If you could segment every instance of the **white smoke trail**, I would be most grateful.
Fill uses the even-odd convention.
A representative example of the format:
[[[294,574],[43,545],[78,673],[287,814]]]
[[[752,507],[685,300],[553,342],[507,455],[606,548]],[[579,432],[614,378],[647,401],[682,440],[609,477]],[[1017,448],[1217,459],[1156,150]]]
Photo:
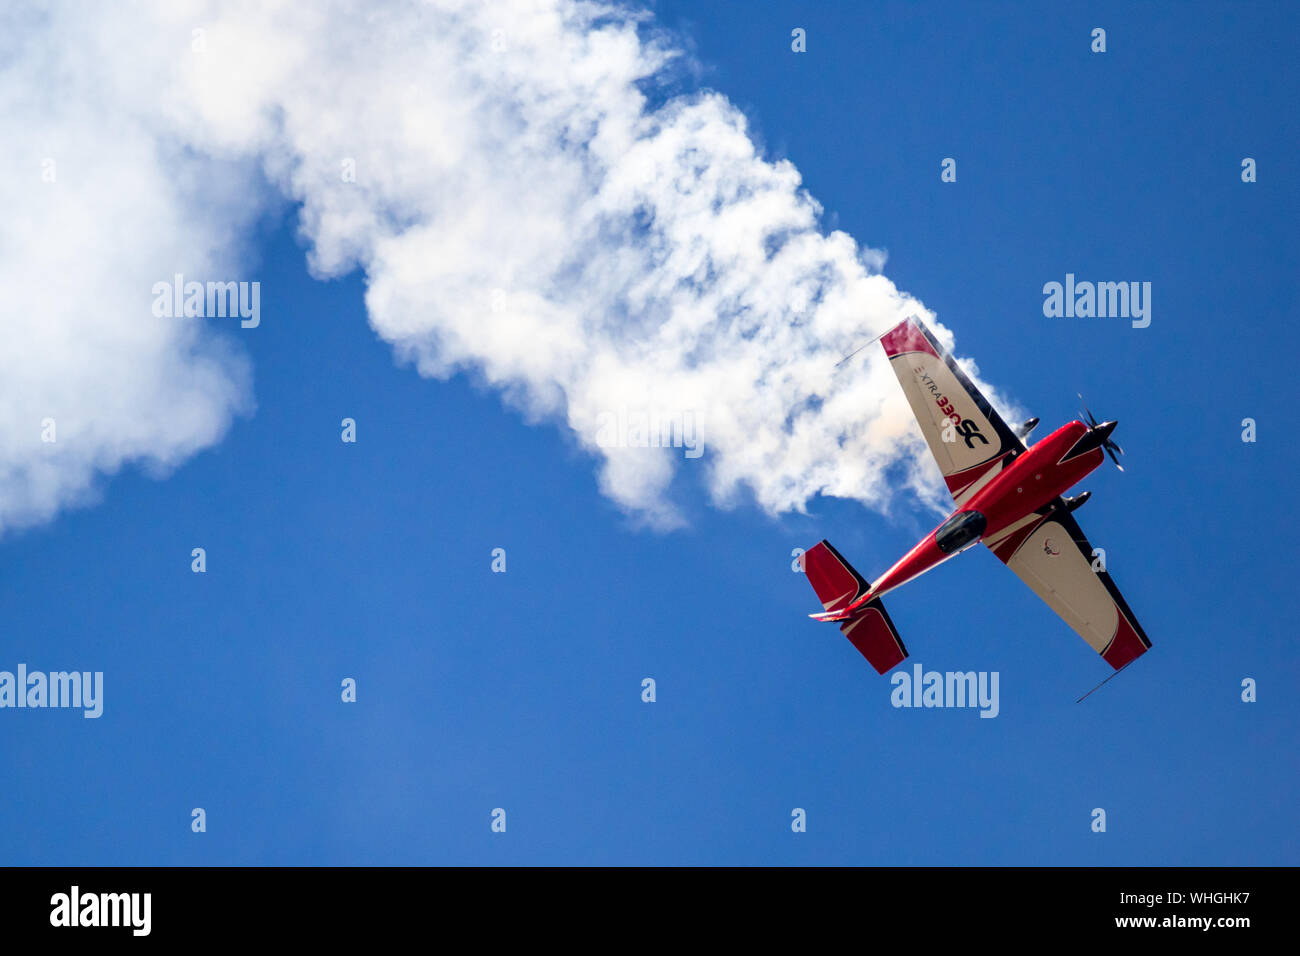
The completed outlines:
[[[834,363],[857,343],[912,313],[934,318],[878,272],[884,257],[818,225],[820,210],[790,163],[765,161],[747,135],[743,116],[723,96],[705,91],[656,103],[648,98],[680,53],[639,14],[614,6],[553,0],[439,2],[75,5],[44,16],[12,13],[0,113],[6,222],[0,247],[0,282],[26,292],[0,303],[5,335],[0,381],[5,447],[0,453],[0,526],[44,519],[126,461],[169,466],[220,438],[232,415],[250,402],[246,369],[192,321],[158,320],[148,313],[150,283],[178,272],[234,278],[233,241],[257,205],[253,161],[300,207],[312,273],[324,277],[365,269],[369,318],[378,333],[428,377],[472,370],[534,420],[563,422],[598,461],[601,489],[632,515],[663,528],[681,522],[670,488],[677,467],[704,467],[714,502],[726,505],[750,496],[770,513],[799,509],[820,492],[884,509],[900,486],[938,502],[940,493],[897,383],[875,349],[837,370]],[[636,415],[694,424],[706,452],[692,461],[680,449],[608,447],[608,422]],[[58,417],[59,443],[43,445],[38,422]],[[58,159],[58,184],[38,182],[44,155]]]

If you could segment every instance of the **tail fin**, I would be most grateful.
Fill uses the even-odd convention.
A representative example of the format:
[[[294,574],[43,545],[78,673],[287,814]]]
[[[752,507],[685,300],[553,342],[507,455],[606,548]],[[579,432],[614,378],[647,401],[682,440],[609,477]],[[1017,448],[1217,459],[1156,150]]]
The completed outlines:
[[[869,591],[869,584],[828,541],[824,540],[800,556],[801,566],[827,612],[815,618],[837,620],[836,615]],[[884,674],[907,657],[908,653],[879,598],[852,612],[854,616],[840,625],[842,632],[880,674]]]

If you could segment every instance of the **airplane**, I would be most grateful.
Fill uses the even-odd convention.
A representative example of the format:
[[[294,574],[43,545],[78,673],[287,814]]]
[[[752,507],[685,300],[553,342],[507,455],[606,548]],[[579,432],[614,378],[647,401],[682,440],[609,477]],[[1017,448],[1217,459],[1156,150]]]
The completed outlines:
[[[1063,494],[1103,463],[1107,454],[1122,471],[1117,456],[1123,450],[1110,438],[1118,422],[1097,422],[1085,406],[1088,422],[1073,420],[1027,448],[1024,440],[1039,421],[1033,417],[1014,430],[1008,426],[925,325],[912,316],[878,337],[954,499],[956,510],[873,583],[868,583],[826,539],[803,553],[798,560],[825,610],[809,616],[818,621],[839,623],[842,632],[882,676],[907,658],[908,652],[881,600],[883,595],[982,542],[1118,672],[1152,645],[1105,568],[1094,569],[1094,550],[1072,514],[1090,498],[1090,491],[1066,498]]]

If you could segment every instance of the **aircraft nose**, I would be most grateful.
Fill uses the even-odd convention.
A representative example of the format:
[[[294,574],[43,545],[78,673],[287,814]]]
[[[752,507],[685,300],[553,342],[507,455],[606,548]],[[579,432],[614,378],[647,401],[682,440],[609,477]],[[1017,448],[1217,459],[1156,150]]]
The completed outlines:
[[[1112,420],[1097,424],[1093,429],[1103,440],[1108,438],[1118,425],[1118,421]]]

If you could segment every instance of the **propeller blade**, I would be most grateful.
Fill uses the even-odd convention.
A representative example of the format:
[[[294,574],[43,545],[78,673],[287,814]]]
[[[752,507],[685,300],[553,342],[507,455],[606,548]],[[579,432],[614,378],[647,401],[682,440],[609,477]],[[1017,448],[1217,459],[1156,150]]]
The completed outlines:
[[[1121,472],[1125,471],[1118,459],[1117,455],[1124,453],[1122,448],[1108,436],[1104,441],[1102,446],[1107,454]],[[1098,428],[1098,423],[1088,407],[1081,393],[1077,393],[1088,421],[1090,428]],[[1115,425],[1111,423],[1112,430]]]
[[[1092,414],[1081,394],[1082,393],[1077,393],[1089,422],[1090,427],[1096,427],[1097,423],[1095,418]]]

